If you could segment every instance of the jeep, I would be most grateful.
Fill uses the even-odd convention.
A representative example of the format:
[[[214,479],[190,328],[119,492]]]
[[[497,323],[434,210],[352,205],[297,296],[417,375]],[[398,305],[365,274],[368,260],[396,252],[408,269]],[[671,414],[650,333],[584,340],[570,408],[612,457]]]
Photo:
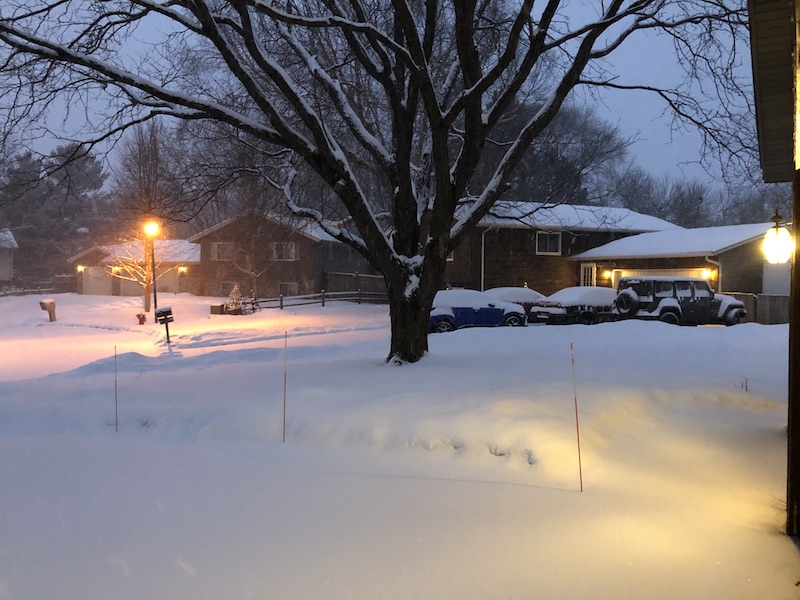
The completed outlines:
[[[742,302],[726,294],[716,293],[705,279],[700,278],[657,276],[623,277],[618,283],[617,294],[613,311],[620,318],[631,318],[659,320],[667,323],[692,325],[713,324],[735,325],[746,316],[746,311]]]

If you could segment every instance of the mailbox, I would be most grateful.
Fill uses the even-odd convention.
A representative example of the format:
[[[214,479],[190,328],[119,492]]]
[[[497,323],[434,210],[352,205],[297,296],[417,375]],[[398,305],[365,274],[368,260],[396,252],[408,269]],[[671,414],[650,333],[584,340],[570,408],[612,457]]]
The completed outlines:
[[[171,307],[166,307],[162,308],[157,308],[155,311],[155,318],[158,324],[167,324],[173,321],[172,311]]]

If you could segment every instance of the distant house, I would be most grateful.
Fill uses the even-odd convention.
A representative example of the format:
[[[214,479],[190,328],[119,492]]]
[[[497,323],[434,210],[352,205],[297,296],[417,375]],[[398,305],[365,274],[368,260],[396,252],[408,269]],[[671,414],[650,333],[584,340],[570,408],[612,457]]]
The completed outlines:
[[[356,251],[327,234],[318,226],[308,221],[273,215],[263,215],[250,213],[224,221],[189,238],[189,242],[197,244],[200,249],[199,279],[201,283],[197,294],[213,296],[228,296],[236,284],[243,294],[270,297],[299,295],[327,291],[346,291],[360,289],[364,291],[386,291],[382,278],[375,275],[368,262]]]
[[[68,259],[69,263],[75,266],[77,274],[77,292],[83,294],[126,296],[137,296],[143,294],[143,288],[139,283],[129,280],[129,271],[144,270],[145,252],[143,242],[138,241],[115,245],[94,246]],[[154,247],[156,266],[156,285],[158,292],[168,293],[189,292],[196,293],[198,286],[199,247],[185,240],[154,240]]]
[[[0,229],[0,285],[9,285],[13,279],[14,273],[14,252],[18,249],[18,245],[11,231],[7,229]]]
[[[788,293],[790,267],[785,265],[769,265],[764,259],[761,247],[765,233],[775,224],[761,223],[727,226],[668,230],[641,234],[614,241],[570,256],[568,260],[585,268],[590,265],[597,272],[606,274],[606,278],[613,286],[622,276],[637,275],[673,275],[700,276],[709,279],[717,291],[780,295]]]
[[[506,286],[527,286],[548,295],[568,286],[603,284],[602,274],[592,261],[576,262],[567,259],[571,256],[619,239],[644,232],[681,230],[678,226],[663,220],[626,209],[579,205],[549,205],[527,202],[501,202],[496,205],[491,214],[482,219],[466,240],[459,245],[448,259],[446,275],[449,286],[479,289]]]

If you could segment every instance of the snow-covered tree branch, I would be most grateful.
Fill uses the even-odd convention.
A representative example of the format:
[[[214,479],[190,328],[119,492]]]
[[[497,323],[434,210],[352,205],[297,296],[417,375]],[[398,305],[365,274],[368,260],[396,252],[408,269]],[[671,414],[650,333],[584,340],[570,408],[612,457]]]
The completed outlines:
[[[736,114],[749,109],[735,78],[735,54],[746,38],[744,0],[609,0],[580,4],[558,0],[379,0],[298,0],[284,4],[263,0],[6,0],[0,10],[0,88],[5,136],[17,135],[23,123],[32,138],[61,134],[90,145],[158,115],[222,125],[268,156],[292,155],[272,163],[263,177],[282,189],[295,213],[316,219],[325,230],[365,255],[385,277],[391,305],[392,339],[389,358],[416,362],[427,352],[427,318],[435,292],[442,285],[446,258],[509,188],[514,172],[535,140],[547,130],[577,87],[632,87],[635,83],[617,81],[606,60],[648,31],[669,34],[687,74],[683,87],[654,88],[683,121],[699,125],[713,151],[746,149]],[[329,189],[350,216],[346,223],[296,201],[290,188],[299,164]],[[491,141],[507,115],[522,102],[536,106],[510,142],[499,145]],[[468,210],[458,208],[469,197]]]

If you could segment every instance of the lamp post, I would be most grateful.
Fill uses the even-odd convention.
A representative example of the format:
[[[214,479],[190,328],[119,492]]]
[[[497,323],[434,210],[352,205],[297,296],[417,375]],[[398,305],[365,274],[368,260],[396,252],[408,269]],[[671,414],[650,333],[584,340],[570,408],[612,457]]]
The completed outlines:
[[[158,308],[157,301],[156,276],[156,269],[154,243],[154,239],[159,230],[159,224],[154,221],[150,221],[144,224],[144,232],[146,236],[145,240],[146,282],[146,292],[148,300],[149,298],[149,287],[152,287],[153,303],[154,310]]]
[[[794,240],[786,227],[781,225],[783,218],[776,209],[775,215],[771,219],[775,225],[767,231],[764,237],[763,246],[763,250],[768,263],[773,264],[784,264],[790,261],[794,251]]]

